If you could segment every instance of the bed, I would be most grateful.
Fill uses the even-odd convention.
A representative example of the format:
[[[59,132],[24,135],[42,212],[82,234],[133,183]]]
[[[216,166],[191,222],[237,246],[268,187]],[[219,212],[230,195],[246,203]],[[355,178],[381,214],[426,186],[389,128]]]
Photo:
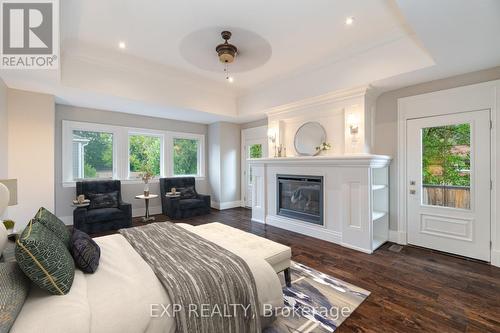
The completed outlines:
[[[66,296],[51,296],[36,287],[32,288],[24,305],[11,330],[12,333],[29,333],[33,332],[48,333],[89,333],[121,333],[126,332],[167,333],[176,331],[174,318],[166,316],[157,317],[151,316],[151,308],[161,304],[165,306],[171,303],[166,291],[150,267],[122,235],[117,234],[94,239],[101,248],[101,256],[99,268],[94,274],[85,274],[77,269],[71,291]],[[274,269],[263,259],[245,255],[244,259],[254,277],[261,311],[265,303],[277,308],[283,305],[283,299],[280,282]],[[269,318],[261,321],[264,326],[269,323]]]

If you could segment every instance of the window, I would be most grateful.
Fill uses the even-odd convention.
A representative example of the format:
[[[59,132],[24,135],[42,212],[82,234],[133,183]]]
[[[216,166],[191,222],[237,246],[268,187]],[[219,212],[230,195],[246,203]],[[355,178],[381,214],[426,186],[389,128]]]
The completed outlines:
[[[113,177],[113,133],[100,132],[77,130],[73,130],[72,134],[73,168],[73,179],[88,179],[111,178]]]
[[[442,206],[465,209],[470,209],[470,155],[471,153],[470,124],[466,123],[464,124],[434,127],[422,129],[422,162],[423,196],[422,200],[424,205]]]
[[[249,157],[252,158],[262,158],[262,144],[251,144],[249,148]]]
[[[129,178],[132,179],[138,178],[141,172],[150,172],[155,177],[159,177],[162,173],[162,165],[161,161],[163,160],[162,148],[163,136],[156,136],[140,134],[131,134],[129,137]]]
[[[198,157],[199,153],[199,140],[195,139],[185,138],[173,138],[173,164],[174,170],[173,174],[176,176],[193,175],[199,175],[199,161]]]
[[[62,181],[64,186],[74,186],[76,181],[82,179],[117,179],[126,182],[143,182],[139,178],[140,172],[149,171],[154,175],[156,183],[159,177],[167,177],[188,175],[199,177],[204,177],[204,150],[205,136],[200,134],[180,133],[147,129],[141,129],[90,123],[68,121],[64,120],[62,124]]]
[[[260,144],[252,144],[248,146],[248,157],[251,158],[262,158],[263,156],[262,144],[258,143]],[[253,172],[252,165],[249,165],[248,180],[248,184],[251,185],[253,180]]]

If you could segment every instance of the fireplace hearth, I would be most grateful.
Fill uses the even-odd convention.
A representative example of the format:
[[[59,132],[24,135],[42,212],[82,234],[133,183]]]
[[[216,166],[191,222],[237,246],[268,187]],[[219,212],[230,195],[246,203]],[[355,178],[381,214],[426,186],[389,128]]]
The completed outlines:
[[[323,176],[291,175],[277,175],[277,215],[279,215],[318,225],[323,225]]]

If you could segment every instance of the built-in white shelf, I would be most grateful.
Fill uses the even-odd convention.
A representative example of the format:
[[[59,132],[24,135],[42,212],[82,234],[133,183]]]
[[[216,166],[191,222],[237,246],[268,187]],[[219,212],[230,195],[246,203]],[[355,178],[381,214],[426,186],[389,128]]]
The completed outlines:
[[[375,221],[379,220],[388,214],[386,212],[374,211],[373,210],[372,216],[372,220]]]
[[[382,245],[387,241],[386,239],[378,238],[374,238],[372,242],[373,251],[374,251]]]
[[[389,192],[388,188],[389,180],[388,167],[382,168],[373,168],[372,171],[371,178],[372,186],[371,184],[372,222],[370,235],[371,237],[371,251],[373,252],[383,244],[388,241],[389,235],[389,218],[388,214],[389,206]]]

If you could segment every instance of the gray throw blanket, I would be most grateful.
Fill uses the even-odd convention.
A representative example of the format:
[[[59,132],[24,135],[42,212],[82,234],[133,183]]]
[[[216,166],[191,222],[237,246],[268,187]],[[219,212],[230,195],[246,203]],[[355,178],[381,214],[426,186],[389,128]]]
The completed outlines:
[[[124,229],[119,231],[150,266],[164,286],[173,305],[179,306],[180,311],[175,313],[176,328],[178,333],[191,333],[198,332],[215,333],[230,332],[234,333],[257,332],[261,330],[256,286],[254,278],[248,266],[243,259],[219,246],[170,222],[156,223],[134,228]]]

